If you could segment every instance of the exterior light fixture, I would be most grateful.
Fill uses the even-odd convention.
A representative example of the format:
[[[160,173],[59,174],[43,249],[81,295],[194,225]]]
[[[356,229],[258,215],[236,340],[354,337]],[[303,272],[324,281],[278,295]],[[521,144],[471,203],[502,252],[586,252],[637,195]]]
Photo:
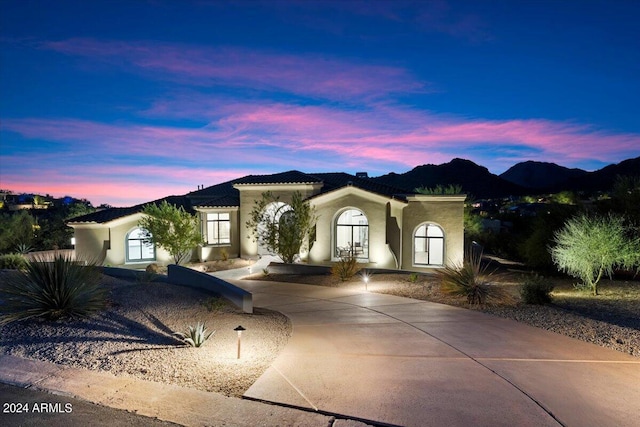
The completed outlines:
[[[238,336],[237,345],[237,359],[240,359],[241,349],[241,337],[242,331],[245,331],[246,329],[240,325],[233,330],[237,331]]]
[[[370,273],[365,270],[363,270],[363,272],[361,274],[362,279],[365,285],[365,290],[368,291],[368,287],[367,286],[371,275],[370,274]]]

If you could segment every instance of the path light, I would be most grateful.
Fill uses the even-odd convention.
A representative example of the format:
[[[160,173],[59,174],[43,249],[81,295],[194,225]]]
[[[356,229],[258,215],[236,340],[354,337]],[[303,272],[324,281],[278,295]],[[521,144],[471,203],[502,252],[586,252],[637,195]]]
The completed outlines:
[[[365,270],[363,270],[361,274],[360,274],[365,285],[365,290],[369,291],[368,290],[367,285],[371,276],[370,273]]]
[[[237,350],[237,359],[240,359],[241,349],[241,337],[242,331],[245,331],[246,329],[240,325],[234,329],[238,333]]]

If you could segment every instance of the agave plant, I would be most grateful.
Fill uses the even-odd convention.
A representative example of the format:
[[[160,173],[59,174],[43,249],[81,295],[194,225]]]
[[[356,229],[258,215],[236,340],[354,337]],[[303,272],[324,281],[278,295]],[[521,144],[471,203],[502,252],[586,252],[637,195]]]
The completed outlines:
[[[0,298],[3,302],[0,318],[0,324],[5,324],[18,320],[38,317],[50,320],[72,317],[86,317],[106,307],[106,291],[99,286],[101,274],[94,262],[79,262],[61,254],[56,254],[52,260],[43,258],[36,258],[27,263],[25,270],[9,276],[0,285]]]
[[[201,347],[204,343],[207,340],[216,332],[214,331],[207,333],[207,329],[204,323],[198,322],[195,326],[191,325],[188,328],[186,332],[175,332],[175,334],[187,344],[193,347]]]
[[[504,302],[510,299],[509,295],[501,288],[491,284],[490,279],[494,276],[495,272],[487,271],[487,266],[481,266],[481,254],[468,256],[461,265],[455,266],[447,266],[441,269],[436,272],[441,282],[441,288],[443,292],[453,295],[465,296],[469,305],[483,305],[489,302]]]

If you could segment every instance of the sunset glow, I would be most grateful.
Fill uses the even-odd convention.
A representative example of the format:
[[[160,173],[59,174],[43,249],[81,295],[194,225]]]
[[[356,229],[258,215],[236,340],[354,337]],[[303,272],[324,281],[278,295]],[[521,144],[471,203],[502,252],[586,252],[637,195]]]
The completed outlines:
[[[247,175],[298,169],[305,172],[368,171],[370,176],[406,171],[421,164],[441,164],[457,157],[469,159],[498,174],[520,161],[535,160],[592,170],[640,155],[640,29],[640,3],[629,1],[552,2],[394,1],[215,2],[167,1],[119,3],[100,1],[27,2],[11,0],[0,3],[1,60],[0,75],[0,189],[87,198],[95,205],[129,206]]]

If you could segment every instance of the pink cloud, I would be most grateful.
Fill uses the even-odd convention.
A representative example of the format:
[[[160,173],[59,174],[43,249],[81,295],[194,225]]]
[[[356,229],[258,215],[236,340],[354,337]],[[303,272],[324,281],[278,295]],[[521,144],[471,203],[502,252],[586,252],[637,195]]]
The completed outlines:
[[[640,155],[640,134],[608,132],[585,124],[538,119],[524,120],[485,120],[433,114],[386,104],[373,104],[366,108],[348,110],[321,106],[305,106],[277,103],[252,103],[211,101],[196,115],[200,99],[179,98],[162,103],[162,110],[178,117],[191,115],[204,123],[198,127],[160,126],[119,123],[102,123],[70,119],[5,119],[0,124],[1,131],[16,133],[28,140],[47,140],[48,148],[40,153],[1,158],[3,165],[22,165],[20,169],[3,167],[1,185],[19,191],[58,191],[88,198],[97,204],[108,203],[119,206],[139,203],[172,194],[183,194],[202,185],[209,185],[253,173],[266,173],[294,169],[306,171],[349,171],[366,170],[372,173],[401,172],[421,164],[446,162],[455,157],[468,158],[499,173],[518,161],[527,160],[553,161],[566,166],[579,167],[592,162],[611,163]],[[159,109],[148,114],[163,114]],[[37,177],[30,181],[23,176]]]
[[[95,206],[105,203],[114,206],[129,206],[146,202],[171,195],[180,195],[197,190],[199,185],[209,186],[256,172],[243,169],[232,169],[218,170],[210,168],[199,168],[168,166],[110,166],[92,165],[88,168],[78,165],[69,165],[65,168],[49,169],[27,166],[20,169],[19,173],[3,174],[0,180],[0,188],[10,189],[15,192],[49,194],[55,197],[62,197],[67,195],[89,199]]]
[[[293,55],[255,51],[237,48],[194,47],[170,43],[101,41],[90,39],[76,38],[60,41],[42,43],[43,48],[66,54],[100,60],[140,72],[151,73],[156,77],[187,82],[198,85],[213,86],[219,85],[293,93],[299,95],[336,99],[368,98],[391,93],[427,92],[427,83],[419,81],[404,68],[385,65],[371,65],[313,55]]]

